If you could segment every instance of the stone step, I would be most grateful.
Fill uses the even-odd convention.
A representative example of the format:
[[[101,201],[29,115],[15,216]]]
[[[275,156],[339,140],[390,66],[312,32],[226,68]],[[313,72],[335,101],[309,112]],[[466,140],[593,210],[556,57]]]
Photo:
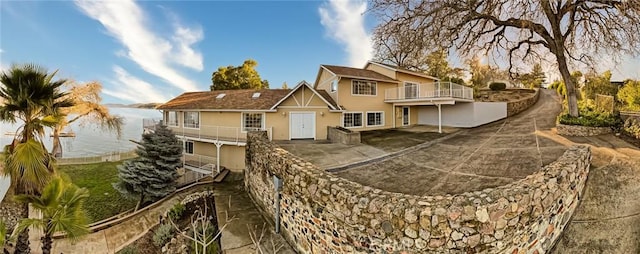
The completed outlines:
[[[223,181],[225,177],[229,174],[229,170],[225,168],[212,180],[217,183],[218,183]]]

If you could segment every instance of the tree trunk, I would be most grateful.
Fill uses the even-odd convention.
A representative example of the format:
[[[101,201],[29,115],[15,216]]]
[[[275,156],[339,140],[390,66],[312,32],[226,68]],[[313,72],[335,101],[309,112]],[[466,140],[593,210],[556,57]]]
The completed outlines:
[[[574,83],[567,65],[566,57],[564,56],[564,52],[560,51],[556,56],[559,67],[560,72],[564,82],[566,90],[566,94],[568,102],[568,108],[569,114],[573,117],[578,117],[579,115],[578,107],[577,103],[576,90],[575,83]]]
[[[17,254],[26,254],[30,253],[29,238],[29,230],[28,228],[21,232],[18,236],[14,253]],[[29,208],[27,203],[26,203],[22,205],[22,218],[28,218],[28,210]]]
[[[140,198],[138,202],[139,203],[137,203],[135,208],[134,211],[137,211],[140,207],[144,201],[145,196],[144,193],[142,193],[140,194]]]
[[[48,233],[44,233],[46,234],[41,238],[42,246],[42,253],[45,254],[49,254],[51,253],[52,245],[52,241],[51,237]]]
[[[58,130],[56,130],[54,131],[53,140],[53,144],[51,152],[54,157],[57,158],[61,158],[62,156],[62,148],[61,144]]]

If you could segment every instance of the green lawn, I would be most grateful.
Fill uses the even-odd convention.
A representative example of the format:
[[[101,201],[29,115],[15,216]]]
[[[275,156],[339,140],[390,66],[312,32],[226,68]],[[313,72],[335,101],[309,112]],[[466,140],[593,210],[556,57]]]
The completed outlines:
[[[84,207],[86,212],[89,217],[91,222],[96,222],[110,217],[135,207],[136,200],[126,199],[116,190],[112,187],[112,183],[116,182],[118,179],[116,166],[123,162],[104,162],[100,163],[77,165],[62,165],[58,167],[59,171],[70,178],[74,184],[80,187],[84,187],[88,189],[90,193],[90,197],[85,202]]]

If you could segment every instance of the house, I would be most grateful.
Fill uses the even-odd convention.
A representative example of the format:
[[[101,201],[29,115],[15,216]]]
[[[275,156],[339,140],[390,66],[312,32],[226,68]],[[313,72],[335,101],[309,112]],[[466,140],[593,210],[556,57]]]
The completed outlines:
[[[284,140],[307,139],[322,140],[327,139],[327,127],[339,126],[356,131],[393,128],[418,124],[443,124],[447,117],[442,113],[452,109],[454,105],[473,104],[473,89],[449,82],[441,82],[436,78],[420,73],[376,62],[369,62],[362,68],[357,68],[329,65],[320,65],[315,82],[312,85],[302,80],[294,89],[227,90],[185,93],[156,108],[163,111],[164,122],[184,143],[184,162],[185,168],[205,174],[218,171],[221,166],[234,170],[242,170],[244,166],[244,149],[247,131],[265,130],[271,140]]]

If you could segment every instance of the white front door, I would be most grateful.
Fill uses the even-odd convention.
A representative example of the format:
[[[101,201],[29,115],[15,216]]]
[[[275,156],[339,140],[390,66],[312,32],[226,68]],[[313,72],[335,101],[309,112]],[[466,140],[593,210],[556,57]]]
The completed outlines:
[[[290,135],[291,139],[315,139],[315,112],[290,112]]]

